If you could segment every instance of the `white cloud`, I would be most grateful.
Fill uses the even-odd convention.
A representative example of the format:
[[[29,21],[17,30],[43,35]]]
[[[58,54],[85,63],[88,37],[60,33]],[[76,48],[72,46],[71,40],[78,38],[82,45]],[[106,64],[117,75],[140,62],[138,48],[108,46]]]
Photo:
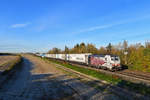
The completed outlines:
[[[11,28],[22,28],[27,26],[31,23],[24,23],[22,24],[15,24],[11,25]]]
[[[150,17],[150,15],[146,15],[148,16],[139,17],[141,18],[128,19],[121,21],[120,21],[113,23],[103,25],[93,26],[83,29],[80,29],[80,30],[76,32],[71,32],[74,34],[78,34],[86,32],[89,32],[97,30],[106,29],[111,28],[115,26],[124,24],[131,23],[142,20],[147,19],[149,19]]]
[[[85,29],[84,29],[79,32],[87,32],[96,30],[100,29],[104,29],[109,28],[113,26],[117,25],[119,24],[110,24],[106,25],[95,26]]]
[[[84,29],[82,29],[77,32],[72,32],[76,34],[87,32],[93,31],[97,30],[110,28],[117,25],[124,24],[122,22],[120,23],[109,24],[103,25],[95,26]]]

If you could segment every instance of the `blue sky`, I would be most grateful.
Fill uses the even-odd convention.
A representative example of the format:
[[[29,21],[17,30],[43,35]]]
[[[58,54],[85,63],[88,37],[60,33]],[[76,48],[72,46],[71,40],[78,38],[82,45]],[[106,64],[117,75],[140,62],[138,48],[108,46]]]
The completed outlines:
[[[0,52],[32,52],[36,51],[45,52],[54,47],[62,48],[66,45],[70,47],[77,43],[83,42],[88,43],[94,43],[98,48],[101,46],[106,46],[110,41],[112,44],[116,44],[126,39],[129,43],[134,43],[139,42],[143,43],[145,41],[150,40],[150,0],[1,0],[0,3]]]

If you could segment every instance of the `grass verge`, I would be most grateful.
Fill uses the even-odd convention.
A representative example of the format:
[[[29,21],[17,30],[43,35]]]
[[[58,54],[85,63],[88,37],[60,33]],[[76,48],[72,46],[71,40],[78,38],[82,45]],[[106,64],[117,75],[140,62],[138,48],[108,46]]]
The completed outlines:
[[[5,68],[5,71],[1,74],[4,75],[11,71],[12,70],[21,63],[22,59],[22,58],[19,54],[17,58],[16,59],[16,60],[13,61],[8,63],[9,64],[5,66],[8,66],[6,70]]]

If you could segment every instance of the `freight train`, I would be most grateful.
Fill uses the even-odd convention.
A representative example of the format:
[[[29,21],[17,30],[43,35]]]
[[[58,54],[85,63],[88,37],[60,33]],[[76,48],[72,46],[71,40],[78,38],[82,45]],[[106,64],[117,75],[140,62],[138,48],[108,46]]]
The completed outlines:
[[[78,63],[88,65],[88,66],[97,68],[102,69],[107,69],[112,71],[117,70],[121,70],[122,67],[121,66],[120,60],[119,56],[115,55],[94,55],[90,53],[83,53],[81,54],[35,54],[38,56],[44,57],[48,58],[61,60],[65,61]]]

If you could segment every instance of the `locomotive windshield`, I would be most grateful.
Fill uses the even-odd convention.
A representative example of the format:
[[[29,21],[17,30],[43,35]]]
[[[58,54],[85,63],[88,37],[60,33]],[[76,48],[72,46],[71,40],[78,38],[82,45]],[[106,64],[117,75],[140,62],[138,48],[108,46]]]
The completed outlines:
[[[111,60],[114,61],[118,61],[120,59],[117,57],[111,57]]]

